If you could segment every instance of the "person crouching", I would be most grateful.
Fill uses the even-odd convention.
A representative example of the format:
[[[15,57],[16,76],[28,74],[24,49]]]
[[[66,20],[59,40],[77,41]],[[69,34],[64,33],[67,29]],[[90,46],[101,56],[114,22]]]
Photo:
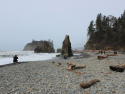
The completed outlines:
[[[19,61],[17,60],[18,58],[16,54],[13,58],[13,62],[16,63]]]

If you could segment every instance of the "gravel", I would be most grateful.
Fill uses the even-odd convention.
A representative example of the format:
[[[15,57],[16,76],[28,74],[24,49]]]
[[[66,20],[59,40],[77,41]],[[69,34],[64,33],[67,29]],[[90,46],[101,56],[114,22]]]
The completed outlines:
[[[118,54],[118,56],[110,56],[107,58],[100,60],[97,59],[97,54],[96,56],[95,54],[90,52],[85,55],[89,54],[89,58],[72,59],[60,60],[54,60],[55,63],[52,63],[53,60],[39,61],[31,61],[27,63],[14,64],[10,66],[8,66],[0,67],[0,94],[85,94],[83,93],[87,92],[90,94],[124,94],[125,92],[125,72],[119,73],[121,72],[116,72],[109,69],[110,64],[111,65],[118,65],[118,62],[124,64],[125,62],[125,55],[121,54]],[[86,68],[76,69],[75,70],[75,71],[82,72],[81,74],[66,70],[67,64],[65,63],[70,62],[75,63],[78,65],[86,65]],[[90,87],[86,89],[81,88],[79,85],[80,83],[88,81],[89,79],[93,79],[95,78],[100,80],[100,81]],[[59,61],[63,65],[61,66],[57,66],[57,65]]]

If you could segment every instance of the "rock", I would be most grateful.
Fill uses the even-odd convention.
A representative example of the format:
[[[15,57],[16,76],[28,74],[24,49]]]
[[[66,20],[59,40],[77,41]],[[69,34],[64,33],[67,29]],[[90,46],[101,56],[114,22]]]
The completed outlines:
[[[61,53],[62,49],[58,48],[57,51],[57,53]]]
[[[114,89],[110,90],[113,92],[111,93],[115,93],[115,90]]]
[[[45,41],[40,40],[42,41],[37,41],[33,40],[31,43],[27,43],[23,50],[24,51],[29,51],[27,50],[31,51],[35,51],[33,50],[38,46],[42,46],[44,42]],[[53,46],[53,40],[52,42],[50,41],[46,41],[52,48]]]
[[[56,57],[60,57],[60,54],[59,54],[57,55],[56,56]]]
[[[65,55],[69,57],[69,56],[73,56],[72,49],[71,48],[71,44],[69,38],[69,37],[70,36],[66,35],[64,40],[63,43],[62,49],[61,56],[65,56]]]
[[[90,94],[87,92],[83,93],[86,94]]]
[[[34,50],[35,53],[42,53],[40,52],[45,53],[50,53],[55,52],[54,48],[50,46],[47,42],[48,41],[44,41],[42,46],[37,46]]]

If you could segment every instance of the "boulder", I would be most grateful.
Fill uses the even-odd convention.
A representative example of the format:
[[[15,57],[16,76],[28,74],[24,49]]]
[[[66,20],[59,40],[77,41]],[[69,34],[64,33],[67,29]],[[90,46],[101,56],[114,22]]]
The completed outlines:
[[[62,49],[61,56],[65,56],[65,55],[69,57],[69,56],[73,56],[72,49],[71,48],[71,44],[69,38],[69,37],[70,36],[66,35],[64,40],[63,43]]]

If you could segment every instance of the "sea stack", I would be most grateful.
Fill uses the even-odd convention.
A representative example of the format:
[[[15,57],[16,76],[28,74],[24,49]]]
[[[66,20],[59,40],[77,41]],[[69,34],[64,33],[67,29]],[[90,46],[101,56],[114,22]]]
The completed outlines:
[[[54,53],[55,52],[54,48],[49,45],[47,41],[43,41],[43,45],[41,46],[37,46],[34,50],[35,53]]]
[[[68,56],[66,57],[73,56],[72,49],[71,48],[71,44],[69,38],[69,37],[70,36],[66,35],[64,40],[63,43],[61,54],[61,56],[66,56],[64,55]]]

